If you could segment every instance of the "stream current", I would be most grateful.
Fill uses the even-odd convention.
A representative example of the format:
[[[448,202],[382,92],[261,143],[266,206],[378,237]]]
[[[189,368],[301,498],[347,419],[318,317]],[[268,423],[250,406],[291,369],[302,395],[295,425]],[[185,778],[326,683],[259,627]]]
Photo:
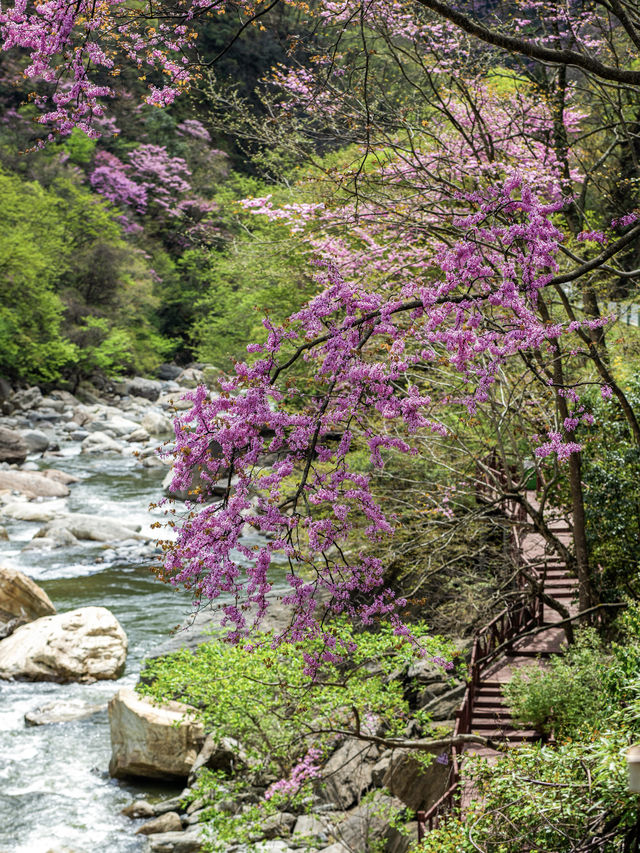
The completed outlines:
[[[11,541],[0,543],[0,565],[18,568],[30,576],[46,591],[59,613],[88,605],[104,606],[113,612],[128,635],[129,647],[125,672],[118,681],[100,681],[89,685],[0,681],[0,853],[136,853],[144,849],[143,838],[134,835],[134,825],[119,813],[135,796],[172,795],[178,791],[142,782],[143,788],[109,778],[110,736],[106,709],[86,718],[63,723],[31,727],[25,725],[24,714],[52,701],[77,700],[104,706],[120,687],[135,685],[145,654],[169,636],[171,628],[182,622],[189,611],[189,597],[158,582],[149,570],[154,558],[118,553],[101,543],[83,542],[76,546],[44,550],[22,550],[41,524],[4,521]],[[56,467],[80,478],[66,500],[66,511],[120,519],[148,531],[155,518],[148,511],[149,503],[161,495],[161,480],[167,469],[144,469],[131,457],[110,454],[103,456],[79,455],[74,447],[61,457],[35,461],[42,467]]]

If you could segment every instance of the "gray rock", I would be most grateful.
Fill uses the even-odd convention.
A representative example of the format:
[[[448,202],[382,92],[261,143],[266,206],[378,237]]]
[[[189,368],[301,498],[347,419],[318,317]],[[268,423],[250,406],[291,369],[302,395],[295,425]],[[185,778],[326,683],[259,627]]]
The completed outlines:
[[[347,809],[359,800],[363,793],[371,787],[373,766],[379,755],[379,749],[374,745],[368,744],[353,738],[349,738],[334,752],[324,766],[323,771],[324,786],[321,795],[324,799],[337,804],[340,808]]]
[[[37,726],[62,723],[91,716],[102,711],[106,710],[106,704],[100,705],[93,705],[77,700],[68,700],[57,702],[52,702],[25,713],[24,718],[27,726]]]
[[[136,834],[150,835],[159,833],[178,832],[182,832],[182,822],[180,816],[175,812],[169,811],[147,822],[136,830]]]
[[[174,364],[164,363],[159,365],[155,372],[159,380],[175,380],[182,372],[183,369]]]
[[[174,832],[162,833],[150,836],[148,840],[149,845],[148,850],[152,853],[199,853],[203,846],[204,842],[201,828],[196,826],[183,832]]]
[[[20,434],[10,429],[0,426],[0,462],[15,463],[20,464],[25,461],[29,451],[26,443]]]
[[[136,377],[128,383],[128,393],[131,395],[144,398],[153,401],[157,400],[162,390],[162,384],[160,381],[147,379],[140,377]]]
[[[466,689],[466,684],[462,683],[431,699],[421,706],[421,710],[429,714],[430,718],[434,721],[444,721],[452,719],[461,702]]]
[[[125,523],[115,519],[102,518],[86,514],[76,513],[66,515],[47,524],[35,534],[34,539],[43,537],[52,538],[55,531],[66,530],[72,534],[76,539],[106,542],[120,542],[132,540],[134,544],[139,541],[146,541],[147,537],[130,528]]]
[[[331,821],[327,818],[322,818],[314,814],[303,814],[298,817],[293,830],[293,841],[304,841],[315,840],[326,841],[328,838],[328,833],[331,826]]]
[[[139,427],[131,432],[127,437],[127,442],[145,442],[149,440],[150,436],[146,429]]]
[[[141,425],[150,435],[157,436],[170,435],[173,431],[172,421],[166,415],[154,410],[147,411],[141,421]]]
[[[79,441],[81,442],[85,440],[89,434],[86,430],[82,429],[76,429],[70,432],[70,438],[75,441]]]
[[[13,390],[10,384],[7,380],[0,376],[0,401],[8,401],[13,395]],[[178,374],[180,371],[178,368]],[[168,378],[174,378],[173,376]]]
[[[79,426],[82,427],[86,426],[91,423],[96,419],[86,406],[82,405],[79,405],[75,408],[72,420]]]
[[[263,820],[257,828],[257,838],[262,838],[271,839],[288,836],[296,822],[296,815],[286,812],[279,812]]]
[[[39,430],[28,430],[23,432],[22,433],[22,437],[25,442],[26,443],[30,453],[40,453],[46,451],[50,445],[50,441],[47,435],[43,432]]]
[[[51,395],[44,397],[40,400],[39,405],[40,408],[47,408],[60,413],[64,410],[65,406],[65,402],[60,398]]]
[[[31,409],[39,405],[42,398],[41,390],[36,386],[34,386],[29,388],[18,391],[13,394],[11,401],[15,407],[23,411]]]
[[[412,752],[408,750],[395,750],[387,770],[382,780],[383,786],[395,797],[399,799],[409,808],[416,811],[428,808],[440,798],[445,791],[449,782],[450,768],[447,764],[442,764],[435,760],[427,767],[420,763]],[[433,753],[434,759],[443,750],[439,750]]]
[[[238,741],[229,737],[224,737],[218,740],[209,733],[191,769],[188,781],[190,785],[195,781],[198,771],[203,767],[233,773],[237,771],[238,767],[246,763],[246,758]]]
[[[398,814],[404,810],[404,804],[398,799],[376,791],[372,798],[351,811],[345,820],[337,827],[336,834],[340,842],[351,851],[363,851],[372,849],[381,840],[389,837],[391,830],[390,825]]]
[[[116,440],[105,432],[97,431],[90,434],[82,441],[81,448],[81,453],[96,454],[101,454],[109,452],[122,453],[122,447]]]

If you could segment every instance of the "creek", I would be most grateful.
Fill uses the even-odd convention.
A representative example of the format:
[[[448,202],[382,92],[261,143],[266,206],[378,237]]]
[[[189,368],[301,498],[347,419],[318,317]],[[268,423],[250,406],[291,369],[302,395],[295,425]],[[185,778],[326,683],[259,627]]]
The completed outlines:
[[[133,547],[129,550],[107,548],[104,543],[83,542],[76,546],[44,550],[22,550],[41,524],[6,522],[10,542],[0,542],[0,565],[18,568],[33,578],[47,593],[59,612],[90,605],[101,605],[114,612],[130,640],[126,669],[119,681],[101,681],[91,684],[0,682],[0,853],[133,853],[144,849],[143,838],[134,835],[132,823],[119,812],[135,795],[170,796],[178,791],[141,780],[141,787],[109,778],[110,736],[106,709],[86,718],[63,723],[32,727],[25,725],[24,714],[48,702],[79,699],[94,705],[105,705],[120,686],[134,686],[145,654],[169,636],[171,628],[182,622],[189,611],[189,597],[157,581],[150,570],[154,555]],[[148,510],[149,503],[161,495],[161,481],[167,469],[143,468],[131,456],[78,454],[78,446],[66,448],[61,456],[35,461],[42,468],[57,468],[81,478],[71,489],[66,511],[120,519],[148,531],[155,518]]]

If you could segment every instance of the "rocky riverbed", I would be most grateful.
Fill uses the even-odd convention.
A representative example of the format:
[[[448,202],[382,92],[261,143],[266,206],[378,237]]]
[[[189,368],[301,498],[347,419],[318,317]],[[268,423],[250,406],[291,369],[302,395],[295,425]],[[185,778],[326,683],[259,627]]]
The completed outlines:
[[[82,385],[75,396],[59,389],[45,395],[37,387],[15,391],[0,380],[0,567],[25,573],[44,590],[57,614],[27,612],[6,629],[12,614],[0,612],[5,658],[17,667],[15,649],[24,654],[26,644],[16,642],[21,633],[38,627],[41,641],[47,618],[69,621],[80,608],[95,626],[97,608],[105,608],[126,636],[126,662],[113,658],[115,681],[90,672],[58,671],[52,680],[25,681],[25,673],[3,672],[14,680],[0,680],[0,851],[4,853],[80,853],[142,851],[146,843],[120,810],[140,795],[160,800],[178,793],[177,783],[116,781],[107,772],[112,751],[106,705],[121,686],[134,686],[144,656],[171,637],[171,629],[183,621],[190,608],[188,598],[157,582],[149,570],[159,553],[150,525],[159,517],[149,513],[148,505],[160,497],[167,468],[157,457],[154,450],[170,437],[171,402],[203,377],[197,370],[174,371],[179,381],[138,379],[101,389]],[[72,638],[68,624],[56,636]]]

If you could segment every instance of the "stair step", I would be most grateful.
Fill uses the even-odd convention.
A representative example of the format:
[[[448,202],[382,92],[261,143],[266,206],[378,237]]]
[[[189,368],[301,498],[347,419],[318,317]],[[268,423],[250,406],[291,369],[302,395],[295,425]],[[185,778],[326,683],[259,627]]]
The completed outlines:
[[[476,721],[491,721],[497,724],[500,723],[511,724],[511,714],[507,706],[500,708],[494,708],[480,709],[474,706],[473,713],[473,717],[474,725]]]

